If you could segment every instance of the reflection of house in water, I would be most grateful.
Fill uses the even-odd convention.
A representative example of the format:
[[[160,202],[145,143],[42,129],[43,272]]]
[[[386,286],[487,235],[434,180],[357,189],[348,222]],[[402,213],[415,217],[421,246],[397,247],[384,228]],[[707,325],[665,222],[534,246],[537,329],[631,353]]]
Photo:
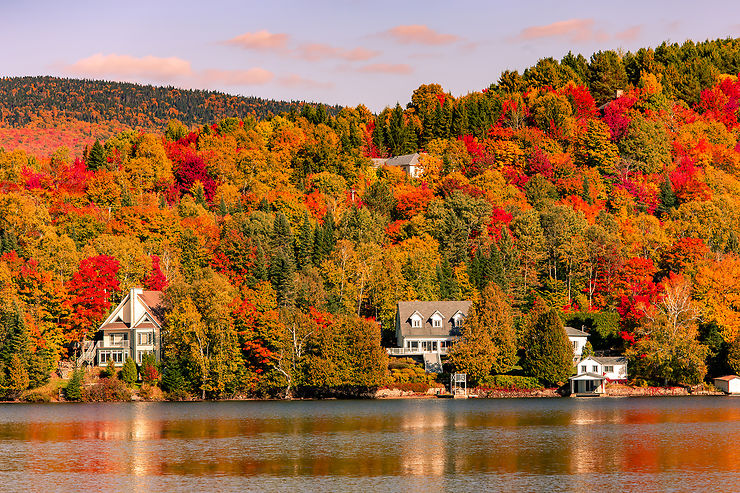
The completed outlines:
[[[403,446],[399,453],[400,464],[403,474],[413,475],[442,476],[445,472],[447,443],[449,430],[447,428],[449,416],[446,408],[441,408],[435,412],[425,409],[417,413],[409,413],[402,416],[399,429],[403,431]]]

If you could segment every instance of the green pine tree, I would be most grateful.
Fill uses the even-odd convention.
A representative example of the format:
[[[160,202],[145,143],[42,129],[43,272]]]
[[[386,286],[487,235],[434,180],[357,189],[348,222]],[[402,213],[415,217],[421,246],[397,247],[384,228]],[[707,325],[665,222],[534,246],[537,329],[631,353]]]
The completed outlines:
[[[84,373],[83,369],[75,369],[70,380],[64,390],[65,397],[67,400],[78,401],[82,399],[83,395]]]
[[[96,140],[89,152],[86,164],[88,169],[95,171],[105,167],[107,163],[106,162],[106,155],[105,150],[103,146],[98,139]]]
[[[557,310],[551,309],[538,317],[531,330],[527,335],[524,345],[525,354],[522,363],[523,369],[529,374],[537,378],[547,385],[553,385],[565,382],[572,371],[573,363],[573,352]]]
[[[138,377],[138,372],[136,364],[131,357],[127,357],[122,368],[120,372],[120,379],[129,385],[133,384],[137,381]]]

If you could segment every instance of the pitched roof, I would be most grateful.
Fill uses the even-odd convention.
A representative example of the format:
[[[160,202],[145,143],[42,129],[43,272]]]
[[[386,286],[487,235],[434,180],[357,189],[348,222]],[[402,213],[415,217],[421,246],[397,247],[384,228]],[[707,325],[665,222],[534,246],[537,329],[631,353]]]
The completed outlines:
[[[729,375],[725,376],[713,378],[715,379],[713,380],[729,381],[736,379],[740,379],[740,377],[739,377],[735,375]]]
[[[388,159],[384,164],[388,166],[399,166],[418,165],[419,153],[410,154],[393,157]]]
[[[604,380],[607,378],[606,377],[595,373],[589,372],[585,372],[587,373],[580,373],[577,375],[570,377],[569,380]]]
[[[157,323],[161,326],[163,322],[161,318],[161,306],[163,302],[163,295],[161,291],[144,291],[137,296],[143,303],[147,312],[154,318]]]
[[[590,357],[594,360],[603,365],[622,365],[627,364],[627,359],[621,355],[617,357]]]
[[[435,336],[445,337],[449,336],[452,328],[451,320],[454,315],[459,311],[466,315],[468,314],[472,303],[471,301],[406,301],[397,303],[397,309],[400,323],[401,335],[405,337],[414,336],[430,337]],[[409,322],[409,319],[416,311],[422,316],[422,327],[413,328]],[[442,327],[433,328],[430,318],[435,312],[439,312],[443,318]]]
[[[572,327],[565,327],[566,334],[569,336],[576,337],[588,337],[589,335],[588,333],[574,328]]]

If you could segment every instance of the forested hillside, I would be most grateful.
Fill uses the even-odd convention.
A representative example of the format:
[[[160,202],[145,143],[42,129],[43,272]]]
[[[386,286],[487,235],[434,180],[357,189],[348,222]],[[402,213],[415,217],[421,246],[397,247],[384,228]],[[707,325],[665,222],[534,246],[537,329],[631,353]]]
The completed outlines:
[[[517,344],[508,348],[529,362],[527,341],[554,324],[551,309],[572,325],[591,330],[594,350],[628,354],[631,376],[657,383],[699,383],[708,375],[740,370],[740,135],[737,39],[697,44],[668,45],[621,56],[614,52],[543,60],[520,75],[509,71],[487,89],[456,98],[434,83],[417,88],[406,107],[388,108],[376,116],[362,106],[340,109],[335,115],[312,107],[270,118],[225,118],[194,129],[172,119],[165,132],[125,131],[94,146],[77,161],[62,148],[47,160],[18,151],[0,153],[0,309],[5,321],[0,332],[0,385],[10,392],[43,382],[58,360],[74,353],[119,298],[133,285],[166,290],[169,307],[162,385],[169,390],[218,397],[243,392],[270,396],[289,388],[373,387],[389,381],[386,358],[380,347],[381,327],[388,342],[398,300],[476,299],[478,317],[493,317],[499,334],[487,323],[469,323],[453,361],[461,369],[472,360],[483,373],[506,373],[518,359],[491,342],[516,331]],[[413,180],[394,167],[373,168],[370,158],[424,150],[421,176]]]
[[[176,119],[189,126],[206,124],[228,117],[265,119],[285,112],[299,111],[305,103],[296,101],[291,102],[270,100],[254,97],[235,96],[213,91],[192,90],[117,82],[36,76],[38,77],[0,77],[0,145],[8,149],[20,148],[47,157],[56,147],[66,146],[77,155],[82,153],[85,142],[91,142],[98,138],[106,139],[120,131],[128,129],[163,130],[170,119]],[[336,113],[340,107],[328,107],[326,111]]]

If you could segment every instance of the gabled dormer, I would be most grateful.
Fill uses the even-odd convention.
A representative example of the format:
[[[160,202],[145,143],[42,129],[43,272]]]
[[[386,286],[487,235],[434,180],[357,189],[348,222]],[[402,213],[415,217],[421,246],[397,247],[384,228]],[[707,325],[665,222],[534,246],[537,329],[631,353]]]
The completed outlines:
[[[443,327],[444,323],[444,318],[442,314],[438,311],[435,311],[430,317],[430,321],[433,328],[437,329],[441,329]]]
[[[451,322],[453,327],[456,328],[460,328],[463,323],[465,319],[465,315],[462,311],[458,310],[451,318]]]
[[[423,324],[423,318],[421,314],[417,311],[414,312],[414,313],[410,315],[409,320],[412,328],[421,328]]]

